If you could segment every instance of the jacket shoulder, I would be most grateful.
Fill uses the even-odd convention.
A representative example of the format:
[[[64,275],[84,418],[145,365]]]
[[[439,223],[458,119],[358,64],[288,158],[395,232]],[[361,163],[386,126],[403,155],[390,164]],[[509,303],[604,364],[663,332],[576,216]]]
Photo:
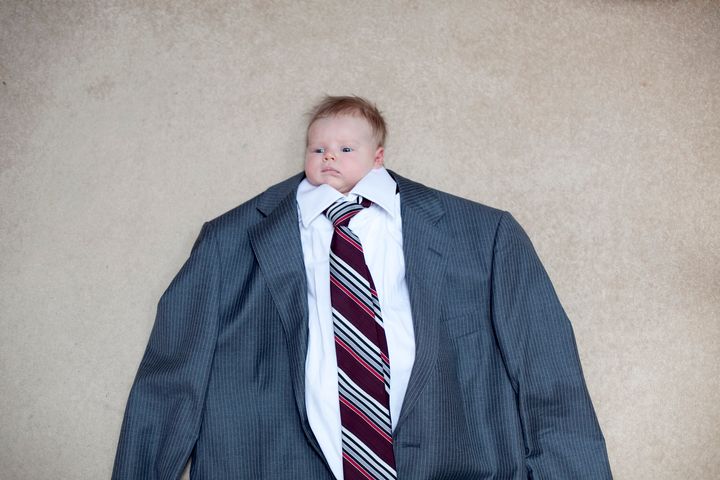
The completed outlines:
[[[225,212],[207,221],[210,228],[220,234],[237,231],[238,229],[245,230],[260,221],[266,216],[281,202],[289,195],[296,191],[297,186],[304,175],[300,173],[271,186],[261,193]]]
[[[438,197],[447,209],[453,211],[458,211],[462,213],[468,213],[472,214],[498,218],[504,214],[504,210],[476,201],[438,190],[435,191]]]
[[[406,205],[412,205],[414,210],[422,211],[425,217],[433,221],[441,221],[447,234],[457,240],[473,238],[473,244],[490,246],[494,244],[497,232],[505,217],[509,216],[509,213],[498,208],[433,188],[405,178],[392,172],[400,188],[401,204]]]
[[[401,199],[404,197],[413,201],[417,199],[420,202],[425,202],[429,199],[432,202],[437,201],[444,211],[444,213],[452,217],[457,216],[477,216],[492,220],[499,221],[505,211],[498,208],[436,189],[406,178],[392,172],[393,176],[400,185],[401,191]]]
[[[463,232],[469,233],[479,241],[489,245],[493,244],[502,221],[510,213],[501,209],[445,192],[438,190],[436,194],[443,205],[445,212],[446,219],[452,230],[459,234]]]

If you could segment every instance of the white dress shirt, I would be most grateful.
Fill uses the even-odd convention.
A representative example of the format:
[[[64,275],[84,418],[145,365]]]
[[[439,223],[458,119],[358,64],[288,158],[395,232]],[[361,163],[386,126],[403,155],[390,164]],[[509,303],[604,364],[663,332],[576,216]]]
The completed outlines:
[[[333,227],[322,212],[343,194],[326,184],[314,186],[305,179],[298,186],[297,197],[302,247],[306,272],[309,314],[309,334],[305,370],[305,399],[309,423],[336,478],[343,479],[341,430],[338,390],[337,367],[331,304],[329,274],[329,256]],[[366,261],[378,294],[387,342],[390,362],[390,410],[393,430],[397,423],[415,356],[415,343],[409,298],[405,277],[405,265],[402,247],[402,227],[400,209],[400,196],[396,191],[396,184],[384,167],[371,170],[347,195],[347,200],[354,200],[358,194],[372,201],[372,205],[351,218],[349,228],[360,238]]]

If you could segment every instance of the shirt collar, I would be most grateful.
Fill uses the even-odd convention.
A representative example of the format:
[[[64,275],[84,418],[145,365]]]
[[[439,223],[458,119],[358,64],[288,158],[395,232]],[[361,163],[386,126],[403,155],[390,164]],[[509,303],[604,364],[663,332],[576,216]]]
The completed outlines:
[[[352,200],[358,195],[368,199],[379,206],[391,216],[395,216],[394,205],[394,199],[396,192],[396,183],[383,166],[372,170],[357,183],[347,196],[348,200]],[[298,186],[296,197],[303,226],[307,227],[329,206],[344,195],[326,183],[315,187],[305,177]]]

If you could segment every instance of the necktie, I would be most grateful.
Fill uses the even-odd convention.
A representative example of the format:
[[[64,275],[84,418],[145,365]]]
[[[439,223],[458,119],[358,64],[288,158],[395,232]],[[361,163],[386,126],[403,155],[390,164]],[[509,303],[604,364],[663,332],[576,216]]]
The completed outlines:
[[[379,301],[374,283],[366,264],[360,239],[348,228],[349,221],[363,209],[371,205],[369,200],[358,197],[358,204],[340,198],[324,212],[334,226],[330,252],[330,283],[331,303],[338,368],[338,381],[342,436],[343,471],[345,480],[397,479],[391,432],[391,420],[389,406],[390,371],[388,351]]]

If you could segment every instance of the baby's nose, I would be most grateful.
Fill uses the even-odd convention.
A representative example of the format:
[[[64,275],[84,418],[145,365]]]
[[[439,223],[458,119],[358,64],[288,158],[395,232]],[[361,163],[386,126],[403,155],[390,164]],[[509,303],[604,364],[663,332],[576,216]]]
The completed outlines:
[[[334,153],[327,151],[326,153],[325,151],[324,159],[334,159],[335,157]]]

